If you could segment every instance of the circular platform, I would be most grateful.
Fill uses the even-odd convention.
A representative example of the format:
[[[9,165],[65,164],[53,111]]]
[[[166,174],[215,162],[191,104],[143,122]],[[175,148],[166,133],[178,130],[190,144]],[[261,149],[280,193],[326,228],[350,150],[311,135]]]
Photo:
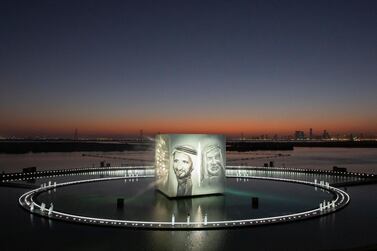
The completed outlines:
[[[216,196],[200,197],[192,199],[170,200],[160,194],[153,193],[153,202],[154,210],[148,213],[148,209],[151,205],[151,197],[146,197],[145,193],[151,195],[151,190],[154,191],[153,183],[154,177],[153,172],[138,169],[124,177],[111,177],[74,181],[48,185],[23,194],[19,199],[20,205],[30,212],[54,219],[87,224],[109,226],[160,229],[209,229],[239,227],[247,227],[259,225],[288,222],[317,217],[337,211],[347,205],[351,198],[347,193],[324,182],[311,182],[292,179],[287,179],[268,177],[253,176],[249,169],[227,170],[227,181],[230,187],[223,196]],[[97,212],[88,206],[79,203],[84,195],[88,198],[88,191],[93,188],[87,186],[96,186],[109,193],[105,197],[120,189],[127,190],[134,195],[125,198],[127,206],[107,214],[101,209],[106,207],[106,202],[96,201],[91,205],[96,205]],[[292,202],[287,199],[289,197],[296,198],[297,201],[304,200],[308,195],[312,197],[306,203],[302,203],[298,206],[291,206]],[[60,198],[49,198],[49,193],[55,190],[63,192]],[[264,186],[262,190],[271,187],[269,194],[258,194],[258,184]],[[70,201],[63,207],[60,200],[63,195]],[[294,191],[317,191],[315,196],[308,192],[301,194]],[[258,209],[258,198],[262,198],[263,207]],[[277,201],[279,202],[269,206],[269,201]],[[277,193],[278,190],[286,190],[285,194]],[[136,197],[140,199],[135,202],[129,202]],[[54,207],[50,208],[50,201],[54,201]],[[112,204],[116,197],[112,196]],[[148,188],[149,183],[149,192],[144,193]],[[144,201],[140,200],[144,195]],[[91,200],[97,200],[94,196]],[[145,210],[146,214],[140,213]],[[109,188],[103,189],[106,185]],[[55,204],[54,199],[58,199]],[[222,208],[219,212],[218,208]]]

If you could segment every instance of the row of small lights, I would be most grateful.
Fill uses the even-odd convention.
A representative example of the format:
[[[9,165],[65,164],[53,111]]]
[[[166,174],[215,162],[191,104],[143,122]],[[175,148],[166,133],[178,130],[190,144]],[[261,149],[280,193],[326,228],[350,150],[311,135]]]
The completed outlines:
[[[61,170],[57,170],[45,171],[30,173],[24,173],[27,175],[41,175],[41,174],[44,176],[36,176],[30,177],[24,178],[26,177],[3,180],[3,182],[27,180],[38,178],[45,178],[63,176],[73,176],[77,174],[77,172],[73,173],[66,173],[71,171],[84,170],[82,169],[63,169]],[[99,168],[86,170],[82,171],[83,173],[94,174],[97,172],[104,174],[111,172],[124,172],[144,170],[150,170],[154,172],[154,169],[150,166],[143,166],[143,168],[139,167],[127,167],[127,169],[126,170],[123,166],[123,169],[119,169],[119,167],[114,167],[110,169],[101,169]],[[11,174],[3,175],[3,177],[16,176],[20,176],[25,175],[22,173],[18,173],[14,174]],[[59,174],[53,175],[43,175],[43,174],[52,173],[50,172],[57,173]]]
[[[236,169],[247,169],[264,170],[262,171],[269,170],[279,170],[285,172],[293,171],[298,172],[313,172],[324,173],[335,174],[339,174],[347,176],[347,175],[360,176],[374,177],[376,175],[372,174],[363,173],[349,172],[342,172],[330,170],[311,169],[295,168],[291,168],[271,167],[266,167],[248,166],[227,166],[227,168]]]
[[[23,173],[3,174],[3,178],[7,177],[22,176],[28,175],[26,176],[44,175],[44,177],[57,177],[55,176],[66,174],[66,172],[88,172],[101,170],[102,171],[108,171],[115,170],[119,171],[145,169],[153,169],[153,166],[140,166],[138,167],[118,167],[96,168],[82,168],[55,170],[40,171],[31,173]],[[372,174],[349,172],[346,173],[342,172],[328,170],[310,169],[304,169],[288,168],[290,169],[274,167],[276,168],[267,168],[263,167],[243,166],[228,166],[228,168],[233,169],[243,169],[247,168],[248,169],[263,170],[263,171],[272,169],[273,171],[277,170],[285,172],[293,171],[296,172],[316,172],[330,174],[335,174],[345,176],[350,176],[348,175],[363,177],[373,177],[376,175]],[[18,178],[20,179],[3,180],[3,182],[7,182],[11,181],[27,179],[33,179],[31,178]],[[58,175],[53,175],[47,176],[43,174],[51,174],[51,172]]]
[[[85,172],[92,171],[105,170],[103,171],[116,170],[125,170],[132,169],[136,170],[139,169],[146,169],[150,168],[152,169],[155,167],[151,166],[130,166],[128,167],[110,167],[90,168],[76,168],[68,169],[52,170],[40,171],[25,173],[17,173],[5,174],[1,175],[4,177],[15,176],[35,175],[41,174],[52,173],[71,172],[75,172],[79,171]]]

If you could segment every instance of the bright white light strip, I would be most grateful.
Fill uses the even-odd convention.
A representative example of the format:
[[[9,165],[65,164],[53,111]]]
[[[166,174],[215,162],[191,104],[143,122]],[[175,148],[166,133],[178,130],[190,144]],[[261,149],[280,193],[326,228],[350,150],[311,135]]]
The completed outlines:
[[[121,167],[113,167],[91,168],[82,168],[68,169],[54,170],[38,171],[31,173],[19,173],[3,174],[1,182],[10,182],[20,180],[25,180],[35,178],[44,178],[60,176],[75,175],[83,175],[81,174],[89,175],[97,173],[116,172],[116,171],[123,172],[127,172],[128,169],[134,170],[138,170],[149,169],[154,172],[154,166],[131,166],[125,167],[119,166]],[[362,173],[346,172],[342,172],[330,170],[313,169],[293,168],[271,167],[245,166],[227,166],[227,168],[232,168],[231,170],[227,169],[226,171],[242,170],[249,171],[259,171],[281,173],[317,173],[320,175],[336,175],[347,177],[355,177],[366,176],[370,178],[373,178],[377,175],[373,174]],[[37,174],[55,173],[57,172],[62,174],[40,176],[36,177]],[[32,175],[35,177],[25,178],[25,177],[17,179],[17,178],[12,179],[13,176],[26,176],[28,175]],[[10,177],[11,179],[4,180],[5,177]]]
[[[77,222],[91,223],[104,225],[108,224],[117,225],[122,225],[126,226],[129,224],[133,227],[174,228],[183,228],[187,229],[202,228],[220,228],[246,225],[255,225],[278,222],[284,222],[311,217],[336,211],[349,203],[350,197],[347,193],[337,188],[306,181],[280,178],[253,176],[247,174],[247,170],[241,169],[237,170],[228,170],[239,175],[228,174],[227,177],[232,178],[239,178],[271,180],[296,183],[304,184],[322,188],[336,194],[335,204],[335,208],[321,210],[318,208],[311,210],[292,214],[261,218],[257,218],[237,220],[217,221],[203,221],[187,223],[188,222],[175,222],[173,226],[172,221],[144,221],[118,220],[102,218],[89,217],[64,213],[58,211],[52,210],[50,216],[60,219]],[[103,181],[124,179],[143,178],[151,178],[155,175],[142,175],[136,176],[100,178],[67,182],[36,189],[23,194],[19,199],[20,205],[29,210],[32,202],[34,206],[40,210],[41,206],[33,202],[33,194],[49,190],[58,187],[84,183]],[[35,212],[41,215],[45,216],[44,212]],[[137,171],[142,171],[146,172],[149,170],[133,170]],[[49,208],[45,208],[46,214]],[[30,202],[28,200],[30,196]]]

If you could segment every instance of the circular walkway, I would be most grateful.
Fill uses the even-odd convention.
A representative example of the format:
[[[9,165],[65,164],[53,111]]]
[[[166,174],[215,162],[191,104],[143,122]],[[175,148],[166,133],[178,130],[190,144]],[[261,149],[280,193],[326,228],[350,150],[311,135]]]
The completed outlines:
[[[84,215],[76,215],[54,210],[53,207],[47,206],[43,203],[39,204],[34,200],[35,196],[53,189],[59,189],[59,187],[74,185],[92,182],[110,181],[112,180],[152,178],[155,176],[149,171],[145,172],[139,169],[124,177],[111,177],[82,180],[46,185],[23,194],[19,199],[19,204],[25,209],[31,213],[52,219],[62,220],[71,222],[94,225],[119,227],[138,228],[169,230],[180,229],[184,230],[205,229],[218,229],[223,228],[246,227],[269,224],[274,224],[302,220],[317,217],[336,212],[347,205],[350,200],[350,196],[342,190],[331,186],[326,182],[322,181],[318,182],[311,182],[299,180],[268,177],[252,176],[249,170],[242,169],[234,170],[227,170],[227,178],[258,179],[273,181],[288,182],[317,187],[326,190],[334,195],[333,200],[320,203],[317,208],[292,214],[280,215],[271,217],[234,220],[214,221],[208,220],[206,216],[200,221],[192,221],[176,222],[173,216],[170,221],[152,221],[120,220],[116,219],[88,217]]]

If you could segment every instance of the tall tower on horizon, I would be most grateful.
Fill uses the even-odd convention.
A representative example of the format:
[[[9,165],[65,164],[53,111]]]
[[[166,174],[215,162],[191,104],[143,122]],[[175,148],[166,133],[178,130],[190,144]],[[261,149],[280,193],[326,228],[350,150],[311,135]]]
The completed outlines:
[[[330,139],[331,138],[329,132],[325,129],[323,132],[322,139]]]
[[[140,132],[140,141],[143,141],[143,129],[141,129]]]
[[[74,135],[74,141],[78,141],[78,130],[79,129],[75,128]]]

